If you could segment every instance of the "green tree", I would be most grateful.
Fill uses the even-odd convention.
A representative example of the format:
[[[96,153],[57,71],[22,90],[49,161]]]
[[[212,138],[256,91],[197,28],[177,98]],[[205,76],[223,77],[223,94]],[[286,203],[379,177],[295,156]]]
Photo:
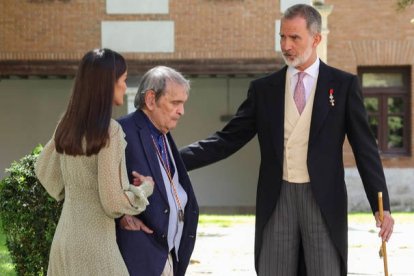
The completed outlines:
[[[414,0],[398,0],[397,3],[397,5],[399,10],[403,10],[405,9],[409,6],[413,4],[414,4]]]
[[[32,153],[22,158],[20,161],[12,163],[10,168],[5,171],[11,174],[0,181],[0,217],[6,239],[6,244],[18,275],[32,276],[45,275],[47,270],[49,251],[57,223],[61,212],[62,202],[57,202],[49,196],[36,177],[34,170],[34,165],[43,147],[39,146],[34,149]]]

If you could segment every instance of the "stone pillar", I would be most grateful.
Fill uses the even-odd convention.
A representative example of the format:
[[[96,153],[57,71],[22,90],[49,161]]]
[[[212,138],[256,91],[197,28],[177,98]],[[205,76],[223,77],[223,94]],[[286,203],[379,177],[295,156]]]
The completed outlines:
[[[318,10],[321,15],[322,19],[322,31],[321,29],[322,36],[322,40],[317,49],[318,55],[321,59],[322,60],[326,63],[328,62],[327,57],[328,36],[329,32],[328,25],[328,17],[331,13],[333,9],[333,5],[331,5],[325,4],[323,0],[317,0],[319,1],[314,1],[313,4],[314,8]]]
[[[128,87],[126,92],[127,100],[127,114],[128,114],[135,111],[137,109],[134,106],[134,101],[136,93],[138,89],[138,87]]]

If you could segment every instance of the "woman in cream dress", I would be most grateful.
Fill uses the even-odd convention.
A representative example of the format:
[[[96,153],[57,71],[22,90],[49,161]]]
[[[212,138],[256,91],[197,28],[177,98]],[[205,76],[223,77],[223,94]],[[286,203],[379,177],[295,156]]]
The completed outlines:
[[[127,73],[125,61],[121,55],[108,49],[99,49],[88,52],[83,58],[77,73],[71,98],[67,110],[57,127],[54,135],[44,148],[37,161],[35,168],[36,175],[49,194],[57,200],[64,200],[63,208],[51,247],[48,270],[48,275],[54,276],[59,275],[129,275],[117,245],[114,219],[125,214],[135,215],[143,211],[148,203],[147,197],[153,193],[153,182],[151,178],[135,174],[142,182],[140,186],[130,185],[126,171],[124,152],[126,145],[122,129],[118,123],[111,119],[112,105],[122,105],[126,87],[126,77]]]

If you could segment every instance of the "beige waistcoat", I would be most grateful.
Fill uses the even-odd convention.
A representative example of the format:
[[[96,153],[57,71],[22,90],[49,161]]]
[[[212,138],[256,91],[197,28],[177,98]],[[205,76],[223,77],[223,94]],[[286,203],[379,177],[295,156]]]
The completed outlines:
[[[313,105],[316,86],[316,81],[314,86],[313,86],[305,107],[301,115],[300,116],[296,106],[290,88],[290,83],[289,78],[286,78],[285,103],[284,139],[284,151],[283,174],[283,179],[289,182],[300,183],[305,183],[310,181],[307,165],[307,159],[308,145],[310,126]]]

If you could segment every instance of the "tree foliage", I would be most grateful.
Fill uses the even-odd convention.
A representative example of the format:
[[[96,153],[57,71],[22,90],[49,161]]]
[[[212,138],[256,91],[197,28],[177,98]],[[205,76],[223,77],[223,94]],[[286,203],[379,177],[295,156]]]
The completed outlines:
[[[43,147],[39,146],[34,149],[32,153],[22,158],[20,161],[12,163],[10,168],[5,171],[11,174],[0,182],[0,217],[6,237],[6,243],[18,275],[46,275],[50,248],[57,223],[61,212],[62,202],[57,202],[49,196],[36,177],[34,170],[34,165],[40,152]]]
[[[413,4],[414,4],[414,0],[398,0],[397,3],[397,5],[399,10],[403,10],[405,9],[409,6]]]

